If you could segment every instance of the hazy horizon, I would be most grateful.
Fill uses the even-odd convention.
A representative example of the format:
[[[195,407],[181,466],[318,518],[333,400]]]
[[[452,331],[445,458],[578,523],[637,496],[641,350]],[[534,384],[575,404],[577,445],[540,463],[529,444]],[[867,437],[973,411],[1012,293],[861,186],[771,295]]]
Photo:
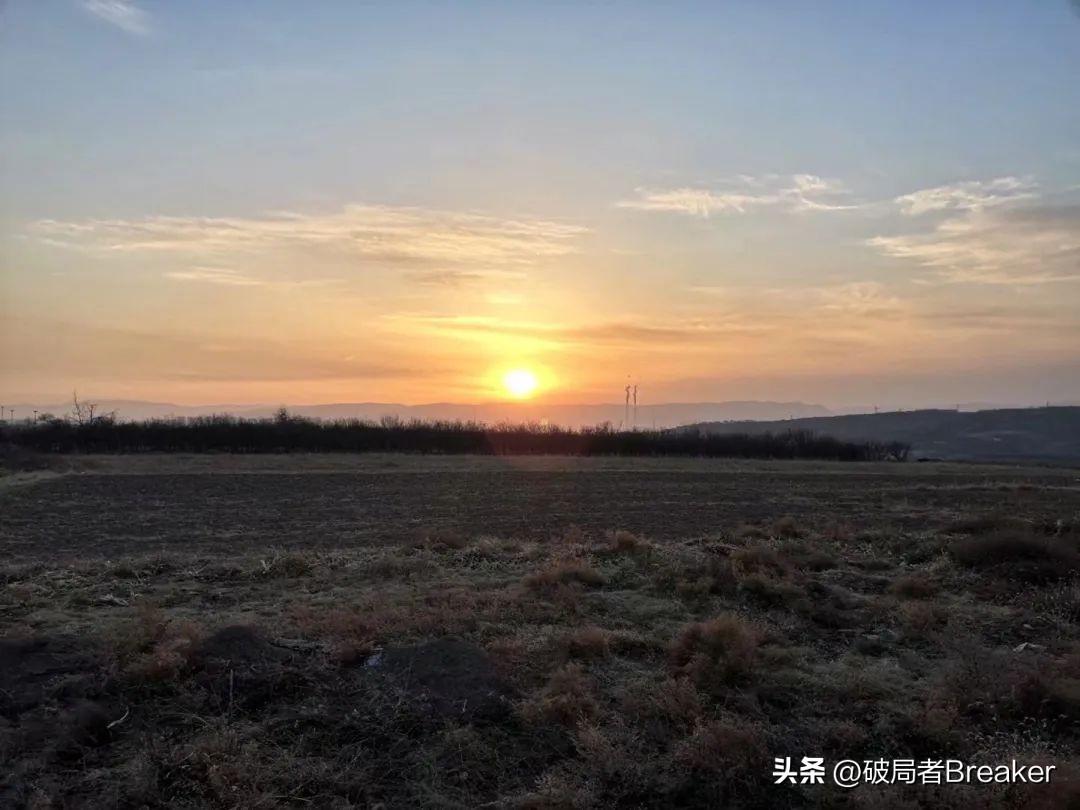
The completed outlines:
[[[1033,404],[1080,401],[1080,16],[1069,1],[916,3],[526,5],[522,4],[318,4],[213,2],[170,4],[148,0],[13,0],[0,7],[0,148],[0,401],[64,402],[74,387],[89,397],[194,403],[472,402],[619,403],[625,384],[639,384],[644,402],[802,401],[831,407],[913,408],[968,402]],[[511,371],[526,379],[518,390],[504,382]]]

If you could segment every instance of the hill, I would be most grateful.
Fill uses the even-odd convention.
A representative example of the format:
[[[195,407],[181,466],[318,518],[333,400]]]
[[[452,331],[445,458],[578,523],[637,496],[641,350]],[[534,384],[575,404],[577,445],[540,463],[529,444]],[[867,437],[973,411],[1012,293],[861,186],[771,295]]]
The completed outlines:
[[[710,434],[782,432],[788,430],[807,430],[847,441],[898,441],[911,445],[913,458],[926,457],[946,459],[992,460],[1044,459],[1049,460],[1080,460],[1080,407],[1070,406],[961,412],[950,410],[925,410],[804,418],[765,422],[743,421],[705,422],[685,426],[678,430],[696,430]]]

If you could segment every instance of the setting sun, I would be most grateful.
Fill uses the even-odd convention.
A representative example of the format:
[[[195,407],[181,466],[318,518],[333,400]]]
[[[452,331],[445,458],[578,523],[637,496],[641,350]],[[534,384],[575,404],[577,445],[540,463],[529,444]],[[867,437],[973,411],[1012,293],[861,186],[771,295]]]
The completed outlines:
[[[511,395],[517,398],[526,398],[532,395],[537,387],[537,378],[531,371],[523,369],[517,369],[507,372],[503,378],[503,384],[507,392]]]

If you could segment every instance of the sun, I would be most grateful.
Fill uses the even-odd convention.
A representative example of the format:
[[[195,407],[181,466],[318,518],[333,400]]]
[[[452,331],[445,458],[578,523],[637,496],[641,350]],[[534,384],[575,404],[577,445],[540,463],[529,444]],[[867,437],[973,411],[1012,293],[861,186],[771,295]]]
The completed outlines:
[[[532,372],[525,369],[514,369],[506,373],[503,378],[503,386],[511,396],[521,399],[527,398],[534,393],[538,385],[537,376]]]

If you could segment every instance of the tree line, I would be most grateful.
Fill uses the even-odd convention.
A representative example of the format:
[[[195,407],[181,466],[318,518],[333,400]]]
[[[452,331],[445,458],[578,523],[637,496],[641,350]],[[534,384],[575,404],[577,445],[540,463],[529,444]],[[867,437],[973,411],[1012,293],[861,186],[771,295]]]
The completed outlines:
[[[292,415],[283,409],[273,418],[254,419],[223,415],[132,421],[119,421],[110,415],[81,420],[54,418],[3,426],[3,440],[30,450],[49,453],[221,452],[226,453],[330,452],[392,452],[442,454],[618,456],[692,456],[773,459],[815,459],[849,461],[906,460],[910,447],[902,442],[845,441],[803,430],[758,434],[717,434],[685,430],[617,430],[609,424],[574,429],[542,424],[486,424],[473,422],[382,419],[378,423],[354,419],[316,420]]]

